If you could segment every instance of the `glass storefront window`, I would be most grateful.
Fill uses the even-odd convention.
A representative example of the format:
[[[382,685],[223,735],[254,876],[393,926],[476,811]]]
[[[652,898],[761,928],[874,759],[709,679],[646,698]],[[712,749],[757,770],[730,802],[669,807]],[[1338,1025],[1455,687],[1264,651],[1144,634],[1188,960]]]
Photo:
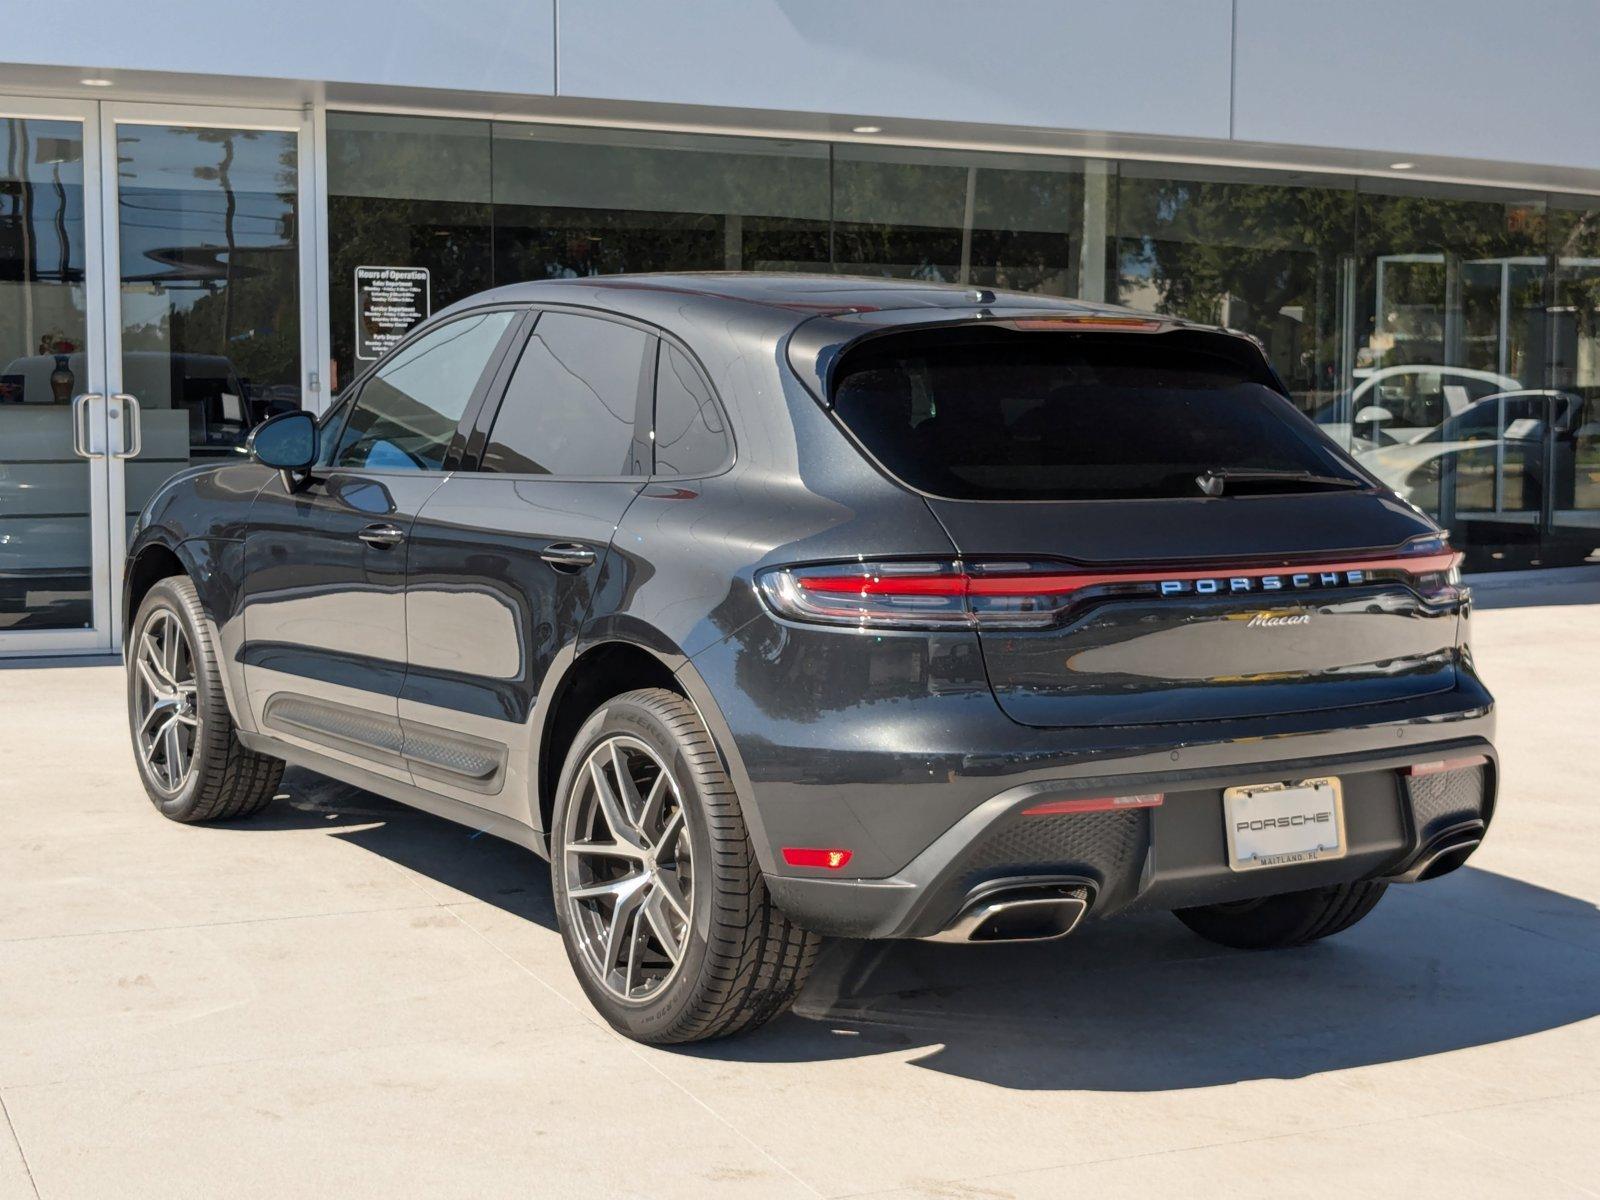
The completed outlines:
[[[1550,388],[1556,393],[1551,434],[1551,506],[1548,541],[1558,563],[1590,560],[1600,548],[1600,203],[1585,197],[1560,197],[1552,199],[1550,217],[1554,280],[1549,313],[1551,333]]]
[[[852,144],[835,148],[833,173],[834,265],[843,272],[917,279],[939,283],[961,282],[963,238],[968,187],[968,170],[961,154]]]
[[[1239,329],[1259,339],[1298,406],[1391,486],[1448,525],[1476,569],[1582,557],[1600,504],[1600,202],[1412,181],[1237,168],[369,114],[328,114],[332,332],[339,384],[381,352],[384,333],[488,286],[528,279],[669,270],[829,270],[1101,299]],[[370,330],[356,270],[393,268],[397,295]]]
[[[1359,199],[1360,257],[1353,327],[1355,362],[1346,426],[1349,444],[1360,460],[1399,493],[1446,524],[1474,567],[1541,561],[1547,478],[1548,386],[1548,222],[1544,197],[1409,181],[1362,181]]]
[[[88,388],[82,126],[72,122],[3,117],[0,121],[0,630],[82,628],[92,623],[92,560],[89,463],[73,453],[71,401]]]
[[[250,429],[263,418],[301,407],[297,134],[261,129],[119,124],[117,198],[122,391],[133,395],[141,409],[142,451],[127,463],[126,518],[131,523],[155,489],[180,467],[239,457]]]
[[[751,139],[593,130],[503,123],[493,127],[494,274],[496,282],[634,272],[686,270],[826,270],[828,261],[828,153],[826,145]]]
[[[1322,419],[1337,397],[1346,373],[1341,326],[1355,238],[1355,193],[1352,181],[1300,175],[1124,162],[1119,171],[1116,208],[1116,298],[1121,304],[1239,329],[1259,339],[1302,410]]]
[[[484,121],[334,112],[327,119],[330,332],[333,356],[330,391],[336,391],[379,357],[384,346],[404,333],[408,310],[419,320],[451,303],[492,286],[490,125]],[[362,268],[399,268],[413,272],[401,281],[402,292],[385,302],[370,289],[357,288],[357,271]],[[365,324],[358,339],[357,321]]]
[[[835,269],[849,273],[910,278],[943,283],[967,283],[1060,295],[1076,294],[1084,211],[1083,162],[1074,159],[913,149],[849,144],[836,146],[833,153],[833,240]]]

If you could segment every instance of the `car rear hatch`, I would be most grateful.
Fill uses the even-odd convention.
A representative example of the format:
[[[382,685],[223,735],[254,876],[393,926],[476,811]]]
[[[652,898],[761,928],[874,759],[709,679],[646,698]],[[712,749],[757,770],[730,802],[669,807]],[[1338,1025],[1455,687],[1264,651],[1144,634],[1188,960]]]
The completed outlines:
[[[843,356],[831,382],[832,410],[865,451],[892,475],[923,492],[956,548],[948,561],[865,563],[815,577],[816,588],[849,590],[865,575],[875,603],[955,604],[978,635],[995,698],[1012,719],[1035,726],[1129,725],[1239,718],[1370,705],[1447,690],[1455,686],[1458,599],[1453,556],[1435,525],[1376,484],[1292,407],[1253,343],[1232,335],[1130,321],[1108,327],[1036,320],[899,333],[866,340]]]

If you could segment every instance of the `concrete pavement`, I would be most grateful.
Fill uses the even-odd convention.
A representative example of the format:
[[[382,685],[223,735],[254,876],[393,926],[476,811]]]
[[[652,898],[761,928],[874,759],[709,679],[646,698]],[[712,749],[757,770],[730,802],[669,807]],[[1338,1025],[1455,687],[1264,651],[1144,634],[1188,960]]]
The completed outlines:
[[[288,775],[284,797],[259,819],[228,827],[186,828],[160,820],[136,783],[123,720],[119,667],[0,668],[0,1197],[215,1196],[735,1196],[1056,1197],[1070,1194],[1220,1196],[1600,1196],[1600,815],[1590,783],[1600,731],[1600,585],[1593,571],[1543,589],[1490,584],[1476,620],[1478,658],[1500,698],[1505,789],[1496,829],[1470,867],[1434,884],[1395,890],[1349,934],[1296,952],[1248,955],[1204,944],[1164,915],[1104,922],[1059,945],[980,948],[835,943],[795,1013],[757,1037],[674,1052],[640,1048],[614,1035],[587,1009],[558,942],[544,865],[515,848],[299,771]]]

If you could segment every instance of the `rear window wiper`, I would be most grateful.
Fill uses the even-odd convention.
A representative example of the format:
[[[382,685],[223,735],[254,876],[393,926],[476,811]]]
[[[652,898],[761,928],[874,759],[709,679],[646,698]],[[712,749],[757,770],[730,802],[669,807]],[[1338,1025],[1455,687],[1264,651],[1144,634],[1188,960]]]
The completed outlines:
[[[1320,474],[1308,471],[1258,468],[1219,468],[1207,470],[1195,478],[1195,483],[1206,496],[1222,496],[1230,483],[1252,484],[1257,483],[1294,483],[1344,488],[1363,489],[1370,486],[1369,482],[1355,478]]]

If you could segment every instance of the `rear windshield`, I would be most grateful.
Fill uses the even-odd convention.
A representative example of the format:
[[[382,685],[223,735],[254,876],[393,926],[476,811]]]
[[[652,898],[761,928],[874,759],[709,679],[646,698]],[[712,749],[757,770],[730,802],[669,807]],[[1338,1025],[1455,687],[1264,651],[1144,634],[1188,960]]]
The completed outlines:
[[[1335,449],[1289,402],[1228,358],[1166,341],[1172,334],[1024,332],[993,328],[926,331],[874,339],[850,354],[840,366],[832,402],[838,416],[885,469],[919,490],[950,498],[1052,500],[1201,496],[1197,475],[1214,470],[1293,472],[1356,479]],[[1271,490],[1298,490],[1294,481],[1277,481]],[[1262,490],[1260,483],[1228,490]]]

